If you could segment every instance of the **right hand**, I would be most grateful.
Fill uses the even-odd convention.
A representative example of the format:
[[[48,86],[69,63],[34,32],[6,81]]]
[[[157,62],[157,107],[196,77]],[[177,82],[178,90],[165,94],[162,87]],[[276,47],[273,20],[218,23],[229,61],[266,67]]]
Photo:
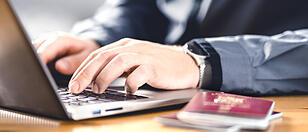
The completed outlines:
[[[63,56],[63,57],[56,61],[55,66],[56,70],[61,73],[65,75],[70,75],[74,73],[75,71],[87,56],[93,51],[101,47],[95,42],[91,40],[86,40],[64,33],[56,33],[52,35],[47,35],[40,37],[36,40],[33,43],[37,50],[37,51],[41,58],[44,63],[46,64],[50,62],[59,57]]]
[[[76,71],[72,77],[69,84],[69,88],[72,93],[80,93],[92,83],[92,89],[94,93],[100,94],[104,92],[112,81],[124,74],[127,74],[126,83],[126,92],[130,94],[136,92],[139,87],[145,84],[147,84],[153,87],[170,90],[175,89],[195,88],[198,84],[200,75],[198,66],[190,55],[185,53],[182,46],[169,46],[151,42],[126,38],[105,46],[91,53],[80,66]]]

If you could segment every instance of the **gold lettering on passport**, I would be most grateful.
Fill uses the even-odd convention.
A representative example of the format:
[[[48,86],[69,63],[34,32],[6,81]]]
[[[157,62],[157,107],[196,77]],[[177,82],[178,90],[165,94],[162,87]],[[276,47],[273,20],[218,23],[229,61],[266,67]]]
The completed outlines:
[[[236,107],[241,108],[248,108],[251,106],[248,104],[243,104],[245,103],[245,99],[237,96],[234,97],[229,95],[217,94],[213,94],[216,95],[216,96],[213,101],[214,102],[210,102],[206,101],[205,100],[204,105],[219,106],[218,112],[229,112],[232,108],[236,106]]]
[[[242,104],[244,101],[244,99],[240,98],[232,97],[228,96],[226,97],[218,95],[217,98],[214,99],[215,104],[216,103],[220,103],[235,104]]]

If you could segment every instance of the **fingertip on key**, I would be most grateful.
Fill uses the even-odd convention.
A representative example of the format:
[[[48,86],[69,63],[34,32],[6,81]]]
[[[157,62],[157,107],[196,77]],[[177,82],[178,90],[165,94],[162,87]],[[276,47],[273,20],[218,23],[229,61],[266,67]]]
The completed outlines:
[[[69,84],[69,88],[72,93],[74,93],[78,92],[79,88],[79,83],[76,81],[74,81]]]

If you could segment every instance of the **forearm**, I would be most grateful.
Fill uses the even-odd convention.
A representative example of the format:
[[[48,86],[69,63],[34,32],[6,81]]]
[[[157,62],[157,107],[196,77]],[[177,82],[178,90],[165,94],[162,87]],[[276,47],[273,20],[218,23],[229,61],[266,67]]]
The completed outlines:
[[[241,94],[252,95],[256,96],[265,95],[299,93],[308,92],[308,88],[305,87],[308,85],[308,72],[307,68],[308,62],[308,46],[308,31],[297,31],[295,32],[286,32],[282,34],[274,36],[267,36],[247,35],[230,37],[210,38],[206,39],[218,53],[221,59],[222,83],[220,91],[231,92]]]

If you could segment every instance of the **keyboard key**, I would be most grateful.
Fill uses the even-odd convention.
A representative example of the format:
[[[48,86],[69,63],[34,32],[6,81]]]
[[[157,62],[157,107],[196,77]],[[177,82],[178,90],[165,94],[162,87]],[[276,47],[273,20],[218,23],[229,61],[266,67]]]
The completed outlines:
[[[113,102],[114,100],[107,99],[99,98],[99,99],[95,101],[99,102]]]
[[[70,99],[65,99],[67,100],[62,100],[62,102],[67,103],[69,103],[74,101],[76,100]]]
[[[65,94],[67,95],[59,95],[62,97],[67,97],[67,98],[75,96],[76,95],[69,94]]]
[[[69,102],[69,105],[81,105],[81,103],[79,102]]]
[[[63,91],[65,92],[61,92],[58,94],[63,95],[67,95],[71,93],[67,91]]]
[[[64,97],[60,97],[61,100],[66,100],[70,98]]]
[[[76,100],[83,101],[90,101],[97,100],[97,98],[93,98],[95,99],[88,97],[90,98],[81,98]]]

